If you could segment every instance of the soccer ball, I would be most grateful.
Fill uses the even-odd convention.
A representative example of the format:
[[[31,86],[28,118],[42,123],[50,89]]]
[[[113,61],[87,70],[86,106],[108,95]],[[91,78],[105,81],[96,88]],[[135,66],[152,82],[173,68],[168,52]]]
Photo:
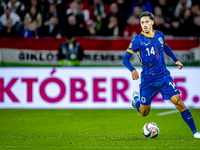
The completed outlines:
[[[160,132],[159,127],[157,126],[158,125],[152,122],[149,122],[145,124],[142,130],[143,134],[146,138],[153,138],[157,137]]]

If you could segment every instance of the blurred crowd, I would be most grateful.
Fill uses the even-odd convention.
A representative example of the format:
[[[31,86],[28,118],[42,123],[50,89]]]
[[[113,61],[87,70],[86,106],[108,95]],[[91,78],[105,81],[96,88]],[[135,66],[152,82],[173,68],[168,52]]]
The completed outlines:
[[[133,37],[139,34],[141,30],[138,17],[142,12],[147,11],[151,12],[155,15],[154,22],[154,29],[162,31],[165,35],[182,36],[200,36],[200,0],[175,0],[171,1],[163,0],[0,0],[0,37],[25,37],[30,38],[49,37],[62,38],[72,33],[76,36],[111,36],[118,37],[116,36]]]

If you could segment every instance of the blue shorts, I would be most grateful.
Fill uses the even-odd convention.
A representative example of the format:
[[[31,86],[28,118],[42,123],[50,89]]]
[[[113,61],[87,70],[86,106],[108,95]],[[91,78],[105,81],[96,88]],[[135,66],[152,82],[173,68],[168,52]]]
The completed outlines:
[[[163,99],[168,100],[166,99],[170,99],[173,96],[180,93],[180,92],[177,88],[171,76],[168,76],[162,80],[158,81],[150,81],[142,82],[140,85],[140,104],[145,105],[150,105],[153,99],[158,93],[159,91],[162,95]]]

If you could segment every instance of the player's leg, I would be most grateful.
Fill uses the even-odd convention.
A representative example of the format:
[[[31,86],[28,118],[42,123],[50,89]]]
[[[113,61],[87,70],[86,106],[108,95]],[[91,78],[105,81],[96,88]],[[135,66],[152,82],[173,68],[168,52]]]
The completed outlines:
[[[195,138],[200,138],[200,137],[199,133],[198,133],[192,116],[190,112],[187,108],[183,102],[181,98],[180,93],[176,86],[171,77],[169,77],[164,80],[163,79],[163,84],[161,88],[160,87],[160,91],[164,99],[170,99],[175,106],[180,112],[183,119],[188,125],[193,133]]]
[[[170,99],[178,110],[181,112],[181,115],[183,119],[188,125],[193,133],[195,139],[196,138],[200,138],[200,134],[197,131],[192,115],[188,108],[186,107],[181,98],[180,94],[175,94],[177,95],[172,96]]]
[[[151,108],[151,104],[149,105],[144,105],[140,104],[140,106],[139,111],[142,116],[147,116],[149,113]]]
[[[137,109],[138,112],[143,116],[145,116],[149,114],[151,107],[151,102],[158,92],[157,88],[153,86],[154,82],[145,82],[140,84],[140,94],[137,92],[136,91],[133,93],[132,106]]]
[[[181,98],[180,94],[175,94],[177,95],[173,95],[170,99],[178,110],[181,112],[185,111],[187,108],[181,99]]]
[[[148,105],[144,105],[140,104],[140,97],[138,92],[136,90],[133,94],[132,105],[135,109],[136,108],[139,113],[143,116],[147,116],[149,113],[151,108],[151,104]]]

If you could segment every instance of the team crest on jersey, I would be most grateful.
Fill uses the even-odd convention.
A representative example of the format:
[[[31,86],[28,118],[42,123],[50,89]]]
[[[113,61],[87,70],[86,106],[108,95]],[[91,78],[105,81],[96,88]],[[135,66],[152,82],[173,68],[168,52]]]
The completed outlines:
[[[164,44],[163,40],[160,36],[159,39],[159,40],[161,44]]]
[[[132,43],[130,43],[129,48],[132,48]]]
[[[141,97],[142,104],[143,103],[147,102],[146,101],[146,98],[145,97]]]

